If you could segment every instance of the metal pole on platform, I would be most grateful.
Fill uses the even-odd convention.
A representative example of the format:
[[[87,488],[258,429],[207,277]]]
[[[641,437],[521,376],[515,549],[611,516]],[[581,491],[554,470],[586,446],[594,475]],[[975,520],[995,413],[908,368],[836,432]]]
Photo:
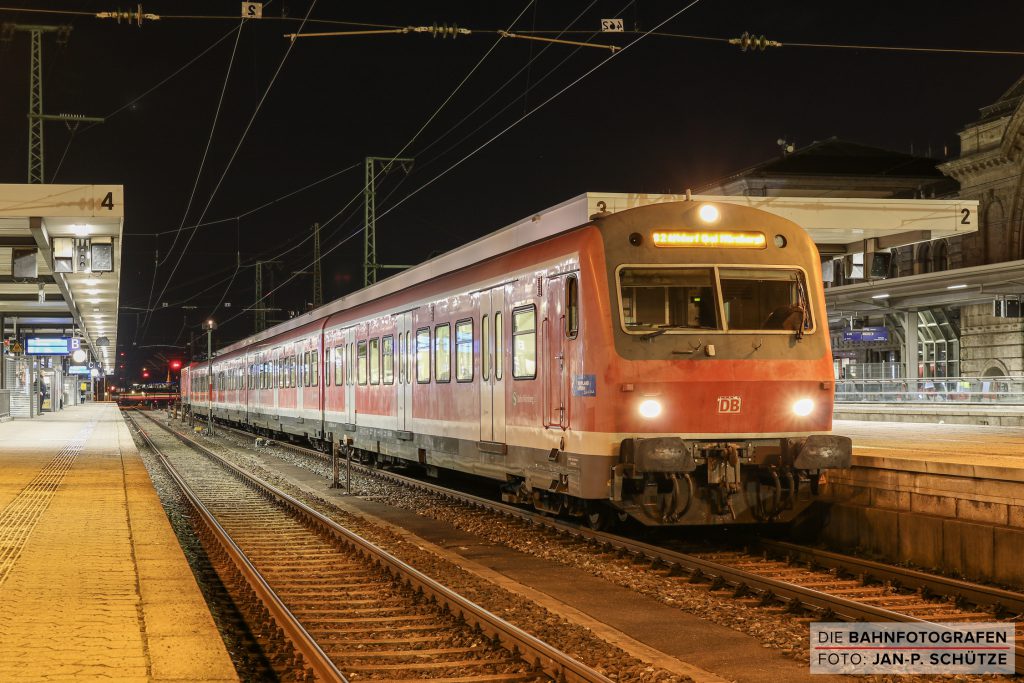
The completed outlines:
[[[351,445],[346,446],[347,454],[346,477],[346,492],[350,494],[352,493],[351,479],[352,453],[353,449]]]
[[[338,446],[337,442],[332,439],[331,448],[332,467],[333,473],[331,488],[339,488],[340,485],[339,480],[339,471]]]
[[[213,394],[214,386],[212,368],[212,331],[218,326],[211,318],[203,324],[207,331],[208,343],[207,347],[208,375],[208,431],[211,436],[215,435],[214,426],[214,422],[212,410]]]

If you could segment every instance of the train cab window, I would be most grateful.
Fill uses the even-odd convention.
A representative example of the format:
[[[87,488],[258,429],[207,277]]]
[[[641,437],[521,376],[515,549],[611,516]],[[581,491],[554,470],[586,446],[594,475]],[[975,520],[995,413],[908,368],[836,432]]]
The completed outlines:
[[[490,373],[491,357],[490,332],[489,325],[489,316],[485,314],[481,316],[481,329],[482,333],[481,346],[481,357],[482,379],[485,381],[489,380]]]
[[[727,325],[730,330],[781,330],[798,331],[802,327],[807,331],[812,327],[805,284],[801,272],[793,269],[771,268],[720,268],[721,288]]]
[[[430,333],[429,328],[421,328],[416,331],[416,379],[418,383],[426,383],[430,381]]]
[[[335,347],[334,356],[334,380],[336,386],[343,386],[343,364],[345,356],[345,345],[340,345]]]
[[[367,341],[359,341],[357,344],[357,377],[359,385],[367,385]]]
[[[578,277],[571,275],[566,278],[565,287],[565,336],[571,338],[576,338],[579,327],[579,306]]]
[[[331,347],[325,347],[324,356],[324,364],[325,370],[324,377],[325,385],[329,386],[331,383],[332,375],[330,371],[331,365]]]
[[[512,313],[513,317],[512,333],[513,345],[513,366],[512,371],[514,379],[536,379],[536,357],[537,353],[536,334],[536,307],[532,304],[526,307],[514,309]]]
[[[379,338],[374,338],[369,341],[369,380],[370,384],[379,384],[380,380],[380,343]]]
[[[381,344],[382,354],[382,382],[385,384],[394,384],[394,337],[389,335],[382,338]]]
[[[716,306],[714,271],[708,268],[622,267],[618,274],[623,324],[628,332],[647,332],[655,330],[686,329],[721,329]]]
[[[460,382],[472,381],[473,377],[473,321],[468,319],[456,322],[456,379]]]
[[[495,349],[494,362],[494,374],[495,380],[501,380],[503,376],[504,346],[503,343],[503,315],[501,311],[494,313],[494,345]]]
[[[451,342],[450,337],[451,333],[450,324],[446,323],[435,326],[434,350],[435,372],[435,382],[449,382],[451,378]]]

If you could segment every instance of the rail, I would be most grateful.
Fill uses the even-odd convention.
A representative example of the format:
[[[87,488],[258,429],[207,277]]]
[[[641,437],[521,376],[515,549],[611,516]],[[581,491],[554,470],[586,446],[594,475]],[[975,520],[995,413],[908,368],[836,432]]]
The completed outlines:
[[[348,683],[348,679],[343,675],[269,585],[212,514],[194,493],[163,453],[130,414],[125,413],[126,418],[135,426],[137,431],[146,443],[158,456],[166,469],[206,527],[225,551],[237,570],[260,601],[267,609],[273,620],[300,654],[304,665],[309,667],[318,681],[332,681],[340,683]],[[180,439],[180,435],[172,430],[168,430]]]
[[[737,595],[756,595],[763,599],[780,601],[792,608],[808,609],[826,620],[931,623],[907,614],[827,593],[673,550],[576,525],[520,508],[388,471],[353,464],[363,474],[392,481],[540,527],[632,557],[634,561],[664,568],[673,574],[688,574],[691,580],[707,580],[714,586],[732,588]],[[1021,613],[1024,603],[1024,595],[992,587],[955,580],[909,569],[785,543],[762,541],[763,548],[799,557],[813,564],[841,569],[855,575],[871,576],[933,595],[947,595],[976,604],[994,607],[999,612]],[[327,462],[330,456],[295,444],[275,441],[275,445]],[[1024,674],[1024,644],[1016,646],[1016,672]],[[231,432],[250,437],[248,432],[228,428]]]
[[[939,403],[1001,405],[1024,405],[1024,376],[1008,376],[1004,377],[933,377],[925,378],[843,379],[835,381],[835,399],[837,403],[903,403],[934,404]]]
[[[478,628],[503,647],[519,654],[555,680],[570,683],[613,683],[606,676],[526,632],[427,576],[401,560],[342,526],[272,485],[254,477],[232,463],[225,460],[203,445],[154,419],[155,424],[172,434],[179,440],[214,460],[266,495],[295,510],[313,526],[318,526],[373,562],[385,568],[393,576],[426,595],[467,623]]]

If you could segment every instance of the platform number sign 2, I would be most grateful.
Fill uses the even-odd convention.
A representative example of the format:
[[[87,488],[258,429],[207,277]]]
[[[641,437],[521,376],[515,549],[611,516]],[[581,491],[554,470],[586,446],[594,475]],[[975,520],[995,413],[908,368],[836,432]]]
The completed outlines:
[[[718,413],[741,413],[741,397],[737,396],[718,396],[717,401]]]
[[[262,17],[263,3],[249,2],[243,2],[241,5],[241,17],[245,19],[261,19]]]
[[[624,24],[623,19],[619,18],[613,19],[601,19],[601,32],[624,32]]]

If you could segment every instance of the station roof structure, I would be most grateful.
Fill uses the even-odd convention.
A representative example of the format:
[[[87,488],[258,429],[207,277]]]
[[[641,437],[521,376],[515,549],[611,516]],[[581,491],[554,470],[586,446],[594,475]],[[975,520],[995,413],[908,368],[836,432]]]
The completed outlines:
[[[932,307],[986,304],[1000,298],[1024,296],[1024,260],[1019,260],[887,279],[878,279],[853,284],[831,287],[826,290],[826,302],[830,316],[849,313],[870,313],[925,310]]]
[[[874,249],[882,249],[976,231],[977,200],[955,199],[889,199],[865,198],[724,196],[587,192],[530,216],[469,243],[261,332],[238,341],[221,351],[228,352],[260,342],[332,314],[416,285],[443,274],[588,223],[600,212],[614,213],[651,204],[687,201],[737,204],[764,210],[795,222],[809,232],[822,254],[833,255],[863,252],[867,240],[875,240]]]
[[[42,336],[71,334],[75,330],[107,374],[112,374],[115,362],[121,265],[120,253],[124,214],[122,185],[21,184],[0,184],[0,313],[8,326],[15,317],[20,328]],[[60,262],[55,266],[55,253]]]

